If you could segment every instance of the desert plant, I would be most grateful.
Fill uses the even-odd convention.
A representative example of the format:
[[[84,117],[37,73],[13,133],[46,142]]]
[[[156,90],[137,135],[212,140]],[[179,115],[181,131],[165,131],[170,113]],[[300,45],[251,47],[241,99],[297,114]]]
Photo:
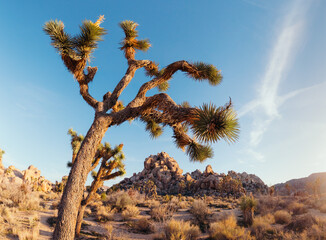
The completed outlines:
[[[285,210],[279,210],[274,213],[275,222],[279,224],[288,224],[291,220],[291,214]]]
[[[250,236],[250,232],[248,231],[244,228],[237,225],[237,221],[234,215],[230,215],[217,222],[215,222],[210,225],[209,232],[210,239],[215,240],[247,240],[254,239]]]
[[[148,219],[143,217],[144,218],[139,219],[132,223],[132,227],[135,232],[139,233],[143,233],[147,234],[155,232],[154,231],[154,226]]]
[[[151,208],[149,213],[152,219],[156,221],[162,222],[167,220],[171,218],[173,213],[168,207],[166,204],[162,204],[157,207]]]
[[[129,206],[128,205],[124,211],[123,210],[121,214],[124,220],[129,220],[134,217],[138,216],[140,212],[138,208],[138,207],[130,205]]]
[[[195,222],[200,228],[203,232],[206,232],[209,227],[209,219],[212,214],[204,200],[195,200],[192,204],[190,210],[189,210],[194,217],[195,218]]]
[[[5,151],[3,151],[0,147],[0,169],[3,168],[4,168],[2,161],[3,155],[4,153],[5,155]]]
[[[166,224],[164,228],[163,239],[166,240],[181,240],[185,239],[190,240],[195,240],[199,238],[200,232],[199,228],[196,226],[191,225],[190,222],[179,221],[175,220],[171,220]]]
[[[242,210],[243,216],[243,220],[245,225],[247,226],[251,226],[253,222],[254,215],[254,211],[257,205],[257,201],[255,199],[252,195],[248,196],[244,196],[241,198],[240,205],[240,209]]]
[[[273,231],[274,230],[272,226],[270,225],[274,223],[274,219],[273,215],[269,214],[264,216],[259,216],[254,218],[252,226],[250,228],[252,235],[253,235],[258,239],[268,239],[268,237]]]
[[[303,203],[293,202],[292,203],[288,205],[288,209],[294,214],[292,215],[298,215],[303,214],[308,212],[308,210],[306,206]]]
[[[310,228],[315,224],[317,223],[317,221],[315,217],[314,217],[310,214],[305,214],[297,216],[296,216],[292,218],[292,220],[286,227],[286,229],[291,230],[295,232],[302,232]]]
[[[54,239],[73,239],[75,226],[79,203],[91,164],[91,160],[95,156],[97,148],[109,127],[120,125],[124,122],[138,118],[146,123],[146,130],[150,131],[152,137],[158,137],[162,132],[162,126],[169,126],[173,129],[175,142],[180,149],[185,149],[191,160],[201,161],[213,156],[212,150],[209,146],[198,143],[196,139],[205,144],[223,139],[230,142],[236,141],[239,129],[236,114],[232,107],[231,101],[223,107],[216,107],[212,104],[205,104],[200,108],[193,108],[188,105],[178,105],[165,93],[156,94],[150,97],[145,96],[147,92],[156,87],[160,90],[167,90],[168,82],[177,71],[184,71],[188,76],[200,81],[207,79],[211,85],[218,85],[222,79],[220,71],[212,65],[198,62],[192,64],[185,61],[177,61],[160,70],[157,63],[147,60],[135,60],[135,54],[136,50],[146,51],[151,46],[148,40],[138,40],[137,22],[125,21],[119,23],[125,34],[125,38],[120,44],[128,63],[128,69],[125,75],[116,86],[112,93],[108,92],[104,95],[102,101],[96,100],[89,92],[89,83],[95,78],[97,67],[87,66],[91,59],[92,54],[106,32],[100,25],[104,19],[102,15],[96,22],[85,20],[80,28],[81,33],[73,37],[65,32],[64,25],[61,21],[53,20],[46,22],[43,28],[46,33],[50,36],[52,45],[59,53],[66,67],[73,75],[79,84],[80,92],[83,98],[95,111],[95,118],[78,152],[75,162],[72,167],[59,209],[58,220],[54,233]],[[145,68],[147,75],[153,79],[143,84],[135,98],[125,107],[119,99],[122,92],[128,86],[136,71],[141,68]],[[187,133],[184,125],[189,125],[195,136],[191,138]]]

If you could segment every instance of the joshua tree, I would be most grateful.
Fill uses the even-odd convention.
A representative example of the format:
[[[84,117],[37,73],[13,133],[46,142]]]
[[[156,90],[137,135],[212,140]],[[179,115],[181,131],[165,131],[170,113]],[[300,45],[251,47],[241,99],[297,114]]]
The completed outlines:
[[[43,29],[51,38],[52,45],[56,48],[68,70],[73,74],[79,86],[81,96],[95,111],[94,120],[81,145],[69,175],[67,183],[61,201],[58,214],[58,219],[54,233],[54,239],[73,239],[75,224],[85,182],[90,168],[98,147],[105,133],[109,127],[120,125],[124,122],[139,119],[146,123],[146,130],[150,131],[153,138],[159,136],[165,126],[171,127],[174,133],[173,137],[177,146],[186,152],[192,161],[202,161],[213,156],[212,149],[206,144],[223,139],[229,142],[235,142],[239,131],[237,118],[230,100],[225,106],[217,107],[212,104],[205,104],[201,107],[192,107],[188,104],[178,105],[165,92],[146,97],[147,92],[155,87],[162,91],[167,90],[169,81],[178,70],[184,72],[190,77],[199,81],[207,80],[212,85],[218,85],[222,79],[220,71],[214,66],[200,62],[192,63],[185,61],[176,61],[159,70],[158,64],[153,61],[135,59],[136,50],[147,51],[151,45],[148,40],[138,40],[137,23],[130,21],[124,21],[119,24],[126,36],[121,43],[121,49],[124,53],[128,66],[125,74],[117,84],[113,92],[107,92],[103,97],[102,101],[96,100],[89,92],[89,83],[93,81],[98,68],[86,65],[90,63],[91,55],[97,47],[98,43],[106,32],[100,25],[105,17],[101,16],[95,23],[86,19],[80,27],[80,33],[73,37],[64,31],[64,25],[61,21],[53,20],[46,22]],[[125,107],[119,99],[120,95],[133,78],[136,71],[143,67],[151,80],[142,85],[134,99]],[[189,136],[187,130],[189,126],[194,136]]]
[[[98,188],[102,186],[104,181],[112,179],[116,177],[121,176],[125,174],[125,167],[122,161],[125,158],[123,152],[122,153],[123,144],[121,144],[112,149],[109,143],[106,142],[104,145],[100,144],[98,148],[89,171],[90,173],[92,170],[92,176],[94,179],[90,187],[86,196],[84,196],[79,208],[76,226],[76,235],[79,236],[83,219],[84,213],[87,206],[92,200]],[[69,129],[68,133],[71,137],[71,144],[73,152],[72,162],[68,162],[68,167],[72,167],[75,161],[76,155],[84,139],[83,135],[78,135],[73,129]],[[98,165],[101,160],[101,164],[98,171],[99,172],[93,171]],[[118,170],[113,173],[111,172],[114,170]]]
[[[5,150],[4,152],[0,147],[0,169],[4,167],[2,163],[2,159],[4,153],[5,155]]]

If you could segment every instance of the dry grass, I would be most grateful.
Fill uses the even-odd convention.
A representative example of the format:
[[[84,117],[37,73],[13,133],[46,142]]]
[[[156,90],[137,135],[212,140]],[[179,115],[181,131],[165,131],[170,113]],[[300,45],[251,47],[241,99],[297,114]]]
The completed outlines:
[[[194,217],[195,218],[195,222],[200,228],[203,232],[206,232],[209,227],[210,219],[210,218],[212,215],[212,214],[206,203],[202,200],[195,200],[192,204],[190,210],[189,210]]]
[[[128,205],[125,210],[122,211],[122,214],[121,214],[124,220],[130,220],[130,219],[135,217],[139,215],[140,211],[139,211],[138,207],[130,205]]]
[[[142,218],[138,220],[137,220],[131,224],[132,229],[136,232],[139,233],[147,234],[152,233],[155,231],[155,228],[153,224],[146,218]]]
[[[149,213],[152,219],[156,221],[161,222],[165,221],[171,218],[173,213],[166,204],[163,204],[159,206],[151,209]]]
[[[210,227],[209,231],[209,235],[212,240],[245,240],[254,239],[250,236],[250,232],[245,229],[246,228],[240,227],[237,224],[237,223],[236,219],[234,215],[231,215],[219,221],[211,224]]]
[[[295,232],[302,232],[310,228],[314,225],[317,224],[317,221],[315,217],[314,217],[310,214],[303,214],[305,215],[294,216],[292,220],[286,227],[286,229],[291,230]]]
[[[279,224],[288,224],[291,220],[291,214],[285,210],[279,210],[274,213],[275,222]]]
[[[293,202],[290,204],[289,204],[288,208],[293,214],[294,215],[300,215],[306,213],[308,212],[306,211],[308,211],[306,206],[303,203]]]
[[[198,226],[194,226],[190,224],[190,222],[171,220],[165,225],[163,234],[162,239],[167,240],[181,240],[185,239],[190,240],[195,240],[199,238],[200,232]]]
[[[95,219],[96,221],[101,222],[112,221],[114,218],[115,211],[110,208],[111,207],[99,206],[96,211]]]
[[[274,230],[271,224],[275,223],[274,216],[270,214],[268,214],[264,216],[255,217],[252,225],[250,229],[253,235],[258,239],[269,239],[268,236],[272,234],[273,234]]]

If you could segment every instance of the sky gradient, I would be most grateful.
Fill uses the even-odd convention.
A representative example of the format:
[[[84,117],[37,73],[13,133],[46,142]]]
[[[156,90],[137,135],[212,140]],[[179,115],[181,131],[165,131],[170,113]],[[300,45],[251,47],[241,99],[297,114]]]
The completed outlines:
[[[167,93],[178,103],[187,101],[194,106],[201,106],[204,102],[223,106],[231,97],[239,117],[240,127],[240,138],[236,144],[228,144],[222,141],[212,145],[215,156],[203,163],[190,162],[186,154],[174,146],[171,130],[167,128],[160,138],[152,140],[141,122],[126,123],[109,129],[104,139],[114,145],[124,143],[127,177],[142,170],[144,159],[150,155],[164,151],[176,159],[185,173],[197,169],[204,170],[207,164],[212,165],[214,171],[219,173],[231,170],[257,174],[268,186],[294,178],[305,177],[312,173],[326,171],[326,14],[326,2],[321,0],[290,0],[260,1],[256,0],[204,1],[100,1],[92,4],[88,1],[0,1],[0,18],[2,25],[0,44],[1,83],[0,94],[0,148],[5,149],[4,162],[5,166],[13,165],[20,169],[25,169],[32,164],[41,170],[42,174],[52,181],[59,180],[70,171],[65,165],[71,158],[70,140],[67,131],[71,127],[85,136],[94,118],[94,110],[87,105],[79,94],[78,84],[64,66],[59,56],[50,44],[50,39],[42,30],[43,23],[51,19],[63,20],[67,32],[74,34],[84,19],[95,21],[102,13],[106,19],[101,25],[109,31],[94,54],[90,65],[99,67],[94,82],[90,84],[90,93],[98,99],[102,99],[103,94],[112,90],[125,73],[127,65],[122,52],[117,48],[124,35],[117,23],[127,19],[137,22],[140,38],[149,38],[152,46],[146,53],[136,53],[136,59],[148,59],[159,63],[161,67],[178,60],[201,61],[213,64],[221,70],[224,77],[221,85],[214,87],[205,82],[196,82],[181,73],[175,75]],[[150,80],[141,69],[121,97],[125,104],[132,100],[143,82]],[[120,180],[107,182],[108,186]]]

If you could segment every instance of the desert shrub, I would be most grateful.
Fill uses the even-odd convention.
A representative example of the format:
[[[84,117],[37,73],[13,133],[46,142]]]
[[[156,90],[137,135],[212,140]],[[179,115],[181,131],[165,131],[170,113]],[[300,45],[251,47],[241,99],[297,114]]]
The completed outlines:
[[[269,239],[269,235],[273,235],[274,230],[272,226],[270,225],[274,223],[274,219],[273,215],[269,214],[268,214],[264,216],[259,216],[254,218],[253,223],[250,229],[251,229],[252,235],[253,235],[258,239]]]
[[[195,240],[199,238],[200,232],[198,226],[194,226],[190,224],[190,222],[171,220],[166,224],[164,228],[163,239],[166,240],[181,240],[185,239],[190,240]]]
[[[112,221],[114,217],[114,210],[113,210],[108,207],[103,206],[99,206],[96,211],[95,220],[99,222],[101,222]]]
[[[292,203],[288,206],[288,208],[293,214],[294,215],[300,215],[308,212],[307,207],[302,203],[294,202]]]
[[[19,209],[23,211],[26,210],[39,210],[41,208],[40,203],[39,195],[36,193],[31,193],[26,196],[25,200],[19,203]]]
[[[155,208],[161,205],[161,203],[160,202],[156,200],[150,199],[151,200],[147,200],[147,204],[149,208]]]
[[[207,205],[203,200],[195,200],[192,204],[190,210],[189,210],[194,217],[195,218],[195,222],[200,228],[203,232],[206,232],[209,227],[209,219],[212,214]]]
[[[240,209],[242,210],[243,214],[243,220],[245,225],[247,226],[251,226],[253,222],[254,212],[255,209],[257,205],[257,202],[252,195],[250,196],[243,196],[240,201]]]
[[[310,214],[303,214],[305,215],[301,215],[293,217],[291,222],[286,226],[286,229],[291,230],[295,232],[302,232],[310,228],[315,224],[317,223],[316,219]]]
[[[154,232],[154,225],[146,218],[142,218],[132,223],[132,226],[131,226],[135,232],[140,233],[149,234]]]
[[[156,221],[162,222],[167,220],[171,218],[173,213],[168,207],[166,204],[163,204],[159,206],[154,208],[151,208],[149,213],[152,219]]]
[[[274,213],[275,222],[279,224],[288,224],[291,220],[291,214],[285,210],[279,210]]]
[[[130,196],[127,192],[123,192],[117,196],[114,202],[114,206],[120,211],[124,210],[129,205],[135,205],[134,201],[133,201]]]
[[[181,201],[179,204],[180,209],[184,209],[188,208],[189,205],[187,201]]]
[[[312,226],[312,227],[308,229],[307,234],[307,239],[317,240],[321,240],[326,239],[326,220],[316,219],[317,223]]]
[[[122,216],[124,220],[129,220],[134,217],[138,216],[140,212],[138,208],[138,207],[130,205],[127,205],[125,210],[122,211]]]
[[[248,231],[244,228],[237,225],[237,223],[236,219],[234,215],[231,215],[219,221],[211,224],[209,229],[209,233],[210,239],[215,240],[247,240],[254,239],[250,236],[250,232]]]
[[[105,224],[104,227],[105,228],[107,232],[106,239],[108,240],[112,240],[113,238],[113,226],[110,224]]]

